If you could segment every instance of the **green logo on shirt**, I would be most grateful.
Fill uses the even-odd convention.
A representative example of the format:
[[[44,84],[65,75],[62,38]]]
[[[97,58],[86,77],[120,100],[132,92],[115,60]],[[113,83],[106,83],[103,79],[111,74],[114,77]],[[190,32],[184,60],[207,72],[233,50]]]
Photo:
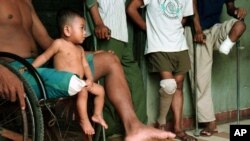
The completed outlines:
[[[181,3],[180,4],[179,0],[159,0],[160,2],[160,7],[164,14],[165,15],[169,18],[173,19],[177,19],[181,14],[183,7]]]

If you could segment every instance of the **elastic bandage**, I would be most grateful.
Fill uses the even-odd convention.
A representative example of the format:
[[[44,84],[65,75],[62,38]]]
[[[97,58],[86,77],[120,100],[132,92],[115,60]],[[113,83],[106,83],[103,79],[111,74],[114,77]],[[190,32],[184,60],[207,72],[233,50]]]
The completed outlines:
[[[228,55],[232,47],[233,47],[235,43],[234,41],[233,43],[229,37],[228,35],[227,37],[222,43],[219,48],[219,52],[224,53],[222,54]]]

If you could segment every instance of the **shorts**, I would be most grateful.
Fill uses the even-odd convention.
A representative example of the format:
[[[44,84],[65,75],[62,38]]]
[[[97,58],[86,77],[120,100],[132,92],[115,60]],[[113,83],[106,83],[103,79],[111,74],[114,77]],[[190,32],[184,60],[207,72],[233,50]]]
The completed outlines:
[[[147,55],[149,63],[149,72],[159,72],[166,71],[171,72],[174,74],[184,74],[189,71],[190,67],[191,67],[189,55],[187,50],[183,50],[185,51],[175,52],[157,52],[151,53]]]
[[[47,94],[47,98],[52,99],[53,99],[70,96],[68,92],[69,88],[69,83],[71,78],[74,74],[69,72],[61,71],[56,70],[52,68],[48,68],[47,65],[45,65],[41,67],[36,69],[40,75],[44,83]],[[27,71],[26,71],[21,75],[25,78],[32,88],[35,94],[37,95],[38,99],[41,99],[45,97],[41,94],[41,93],[36,81],[32,75]],[[94,73],[93,56],[92,54],[88,54],[87,57],[86,57],[89,63],[92,73],[93,74]],[[23,67],[23,65],[17,61],[14,61],[9,63],[13,68],[17,70],[21,67]],[[30,58],[25,60],[29,61],[28,62],[32,63],[34,59]]]
[[[82,90],[82,88],[86,86],[86,82],[78,77],[78,75],[73,75],[71,78],[68,86],[69,86],[68,90],[68,94],[71,96],[75,95],[76,94]]]

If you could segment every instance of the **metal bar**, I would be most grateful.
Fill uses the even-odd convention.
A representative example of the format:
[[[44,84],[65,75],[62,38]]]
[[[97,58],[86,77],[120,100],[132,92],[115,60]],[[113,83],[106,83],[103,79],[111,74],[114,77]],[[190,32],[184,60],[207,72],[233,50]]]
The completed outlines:
[[[193,67],[193,78],[189,78],[192,79],[193,79],[194,83],[193,90],[193,94],[195,97],[195,130],[193,134],[195,135],[193,136],[198,136],[200,135],[199,131],[198,122],[198,106],[197,101],[198,103],[197,88],[197,54],[196,50],[197,46],[197,43],[193,40]],[[192,16],[190,20],[192,21],[191,23],[190,21],[190,26],[192,34],[192,39],[195,34],[194,24],[193,21],[193,17]]]
[[[193,57],[194,64],[193,62],[194,71],[193,78],[194,76],[193,80],[194,78],[194,87],[195,103],[195,129],[194,134],[195,136],[199,136],[200,135],[199,131],[198,122],[198,106],[197,101],[198,103],[197,87],[197,64],[196,60],[197,62],[196,55],[197,57],[196,53],[197,55],[196,50],[196,45],[197,45],[194,41],[193,43],[193,54],[194,52]]]
[[[240,43],[239,39],[236,43],[236,60],[237,58],[236,65],[236,73],[237,71],[236,77],[237,89],[236,87],[237,91],[237,124],[240,124]]]

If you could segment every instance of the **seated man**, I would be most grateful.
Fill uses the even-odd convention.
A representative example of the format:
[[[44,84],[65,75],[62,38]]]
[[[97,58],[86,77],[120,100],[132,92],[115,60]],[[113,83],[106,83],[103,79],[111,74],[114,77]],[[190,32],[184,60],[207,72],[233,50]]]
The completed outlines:
[[[0,1],[0,27],[5,27],[0,29],[0,51],[8,52],[16,54],[24,58],[30,58],[38,56],[37,50],[36,43],[38,43],[42,49],[46,50],[50,46],[53,41],[50,37],[36,14],[34,9],[30,0],[15,0],[11,1]],[[127,84],[125,78],[123,70],[118,58],[114,54],[106,52],[100,52],[90,55],[89,64],[93,63],[94,75],[94,80],[97,80],[103,77],[105,78],[105,89],[107,92],[110,100],[116,109],[123,123],[125,128],[126,134],[125,141],[138,141],[151,140],[154,138],[158,139],[173,138],[176,136],[171,133],[155,129],[142,124],[138,119],[134,111],[131,98],[130,92]],[[56,99],[56,97],[68,96],[67,92],[58,95],[54,95]],[[48,86],[50,84],[45,84],[47,89],[51,89],[55,87]],[[1,80],[1,84],[8,83]],[[62,83],[55,83],[60,85]]]
[[[23,85],[19,79],[5,67],[4,66],[0,64],[0,98],[9,100],[13,102],[16,101],[17,97],[18,97],[21,106],[24,111],[25,108],[24,93],[24,89]]]

